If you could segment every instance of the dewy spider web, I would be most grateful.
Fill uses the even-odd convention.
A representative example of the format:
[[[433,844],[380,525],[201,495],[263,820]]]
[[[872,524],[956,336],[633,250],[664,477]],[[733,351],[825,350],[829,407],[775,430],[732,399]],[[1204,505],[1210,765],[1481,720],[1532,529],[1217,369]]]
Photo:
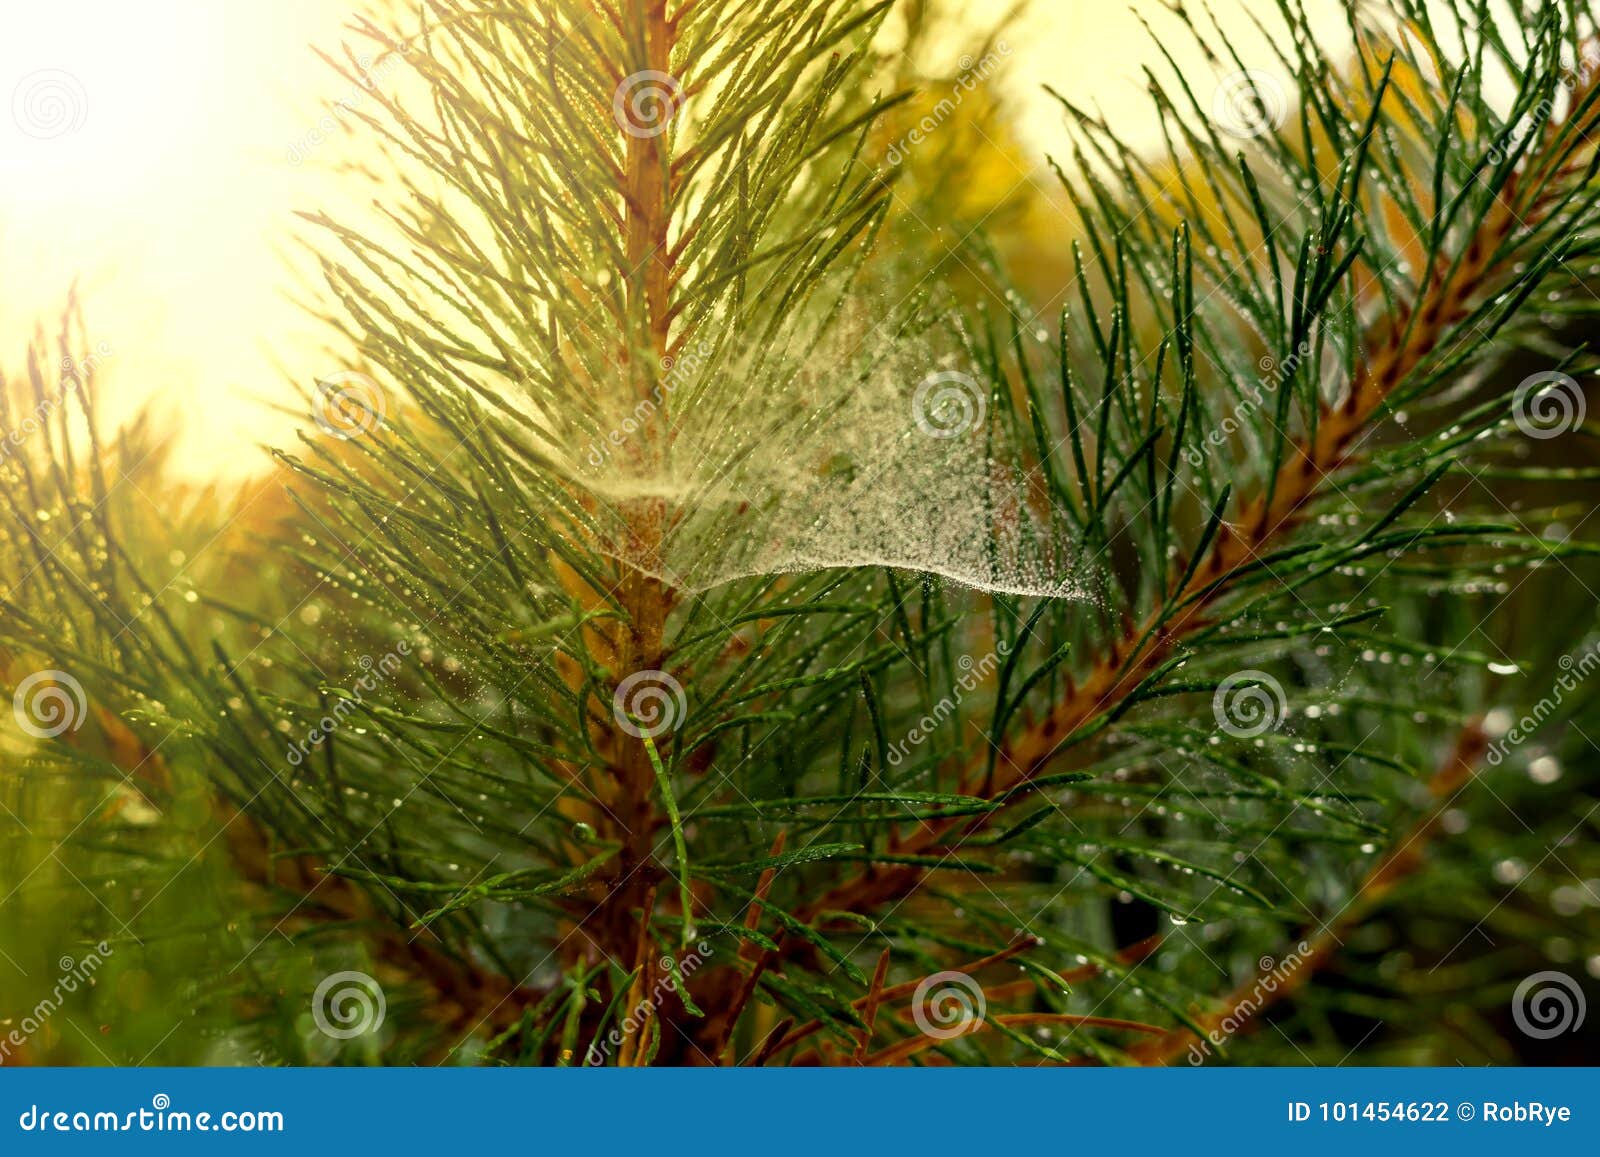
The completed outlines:
[[[932,366],[923,348],[876,350],[864,365],[850,357],[850,341],[835,335],[800,359],[728,354],[702,342],[669,363],[652,400],[616,417],[616,430],[580,447],[567,468],[597,503],[597,520],[618,561],[657,575],[682,591],[702,591],[739,578],[844,567],[885,566],[933,574],[970,587],[1002,593],[1084,598],[1065,529],[1005,436],[990,421],[993,410],[976,368],[953,355]],[[653,466],[635,441],[662,413],[670,416],[670,448],[666,463]],[[652,504],[665,527],[660,546],[642,547],[631,529]]]

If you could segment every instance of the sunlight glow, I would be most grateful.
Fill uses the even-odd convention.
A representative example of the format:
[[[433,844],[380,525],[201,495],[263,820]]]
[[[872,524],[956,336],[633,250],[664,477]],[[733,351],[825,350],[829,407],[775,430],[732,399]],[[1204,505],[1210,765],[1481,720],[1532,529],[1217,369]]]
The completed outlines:
[[[338,87],[306,43],[335,44],[349,8],[316,0],[244,4],[197,0],[0,0],[0,268],[0,305],[8,322],[0,364],[16,366],[33,323],[52,324],[71,285],[78,283],[93,342],[109,347],[107,381],[113,417],[148,402],[182,422],[183,465],[196,473],[257,467],[260,460],[240,447],[285,432],[243,395],[283,394],[274,359],[291,364],[289,348],[305,325],[282,296],[293,209],[315,204],[327,178],[312,167],[290,165],[287,154]]]
[[[254,443],[287,439],[294,424],[264,408],[260,398],[288,399],[285,372],[304,382],[340,368],[316,353],[318,330],[285,296],[299,210],[320,209],[338,196],[331,168],[351,146],[344,127],[321,133],[327,108],[350,89],[308,47],[335,50],[362,0],[0,0],[0,304],[10,325],[0,349],[0,365],[16,366],[35,321],[51,322],[72,284],[79,283],[93,340],[112,349],[107,380],[113,418],[150,402],[182,423],[182,467],[197,476],[260,469]],[[1017,35],[1010,89],[1027,135],[1040,153],[1062,148],[1059,110],[1040,88],[1049,82],[1075,100],[1116,110],[1132,141],[1158,142],[1153,120],[1145,127],[1140,65],[1156,55],[1138,21],[1116,6],[1059,3],[1038,6]],[[1000,6],[973,1],[974,22],[992,23]]]

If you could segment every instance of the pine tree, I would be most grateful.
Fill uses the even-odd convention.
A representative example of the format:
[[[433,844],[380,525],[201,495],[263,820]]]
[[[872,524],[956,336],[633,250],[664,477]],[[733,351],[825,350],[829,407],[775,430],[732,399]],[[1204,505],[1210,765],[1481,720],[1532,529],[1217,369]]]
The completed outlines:
[[[1582,415],[1580,337],[1597,246],[1595,24],[1586,4],[1530,5],[1514,25],[1469,2],[1352,4],[1347,46],[1320,43],[1298,5],[1280,5],[1273,61],[1252,62],[1178,6],[1173,15],[1228,78],[1215,101],[1195,77],[1150,78],[1171,156],[1159,165],[1122,141],[1106,116],[1070,105],[1060,182],[1074,211],[1066,305],[1046,326],[978,235],[919,260],[919,227],[949,206],[917,173],[911,130],[936,119],[885,44],[923,26],[889,1],[436,1],[333,63],[358,84],[371,58],[402,60],[412,81],[353,113],[385,147],[376,210],[313,213],[331,317],[351,358],[314,383],[302,445],[276,455],[288,500],[241,517],[210,494],[164,503],[165,528],[123,483],[143,461],[140,430],[104,444],[85,373],[4,468],[4,644],[18,704],[43,692],[72,718],[19,746],[14,814],[94,817],[14,845],[18,890],[47,862],[103,895],[70,934],[113,946],[116,981],[183,961],[215,1058],[550,1064],[1139,1063],[1343,1055],[1350,1016],[1395,1024],[1379,1046],[1405,1059],[1497,1055],[1457,1014],[1423,1021],[1386,971],[1383,937],[1398,937],[1457,984],[1428,994],[1455,1010],[1496,1006],[1549,942],[1558,889],[1594,876],[1593,754],[1579,728],[1587,686],[1537,716],[1551,751],[1519,746],[1504,730],[1577,663],[1571,640],[1486,627],[1505,580],[1583,589],[1591,470],[1520,462],[1558,407]],[[1512,950],[1461,953],[1461,933],[1488,927]],[[4,420],[49,396],[39,362]],[[223,563],[218,540],[265,555],[253,574]],[[1496,895],[1491,865],[1516,861],[1518,895]]]

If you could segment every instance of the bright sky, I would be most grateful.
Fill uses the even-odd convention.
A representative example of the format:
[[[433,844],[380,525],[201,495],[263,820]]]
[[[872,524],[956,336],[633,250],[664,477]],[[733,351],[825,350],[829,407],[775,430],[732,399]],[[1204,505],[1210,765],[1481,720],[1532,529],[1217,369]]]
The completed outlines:
[[[309,328],[283,296],[293,209],[319,204],[330,178],[313,164],[291,165],[288,152],[315,125],[317,102],[338,98],[343,85],[306,45],[335,45],[349,4],[314,0],[0,0],[0,239],[1,362],[14,367],[34,319],[52,320],[74,278],[80,279],[92,344],[108,343],[105,388],[127,406],[152,396],[184,424],[183,459],[198,472],[256,462],[246,448],[288,426],[242,395],[284,392],[273,358],[293,367]],[[306,366],[308,376],[330,367]]]
[[[336,48],[353,0],[0,0],[0,99],[11,103],[0,111],[0,312],[0,364],[16,365],[34,320],[51,317],[75,277],[83,289],[93,344],[107,343],[107,391],[126,408],[152,397],[185,425],[182,461],[197,474],[255,468],[255,443],[284,439],[291,425],[252,399],[287,396],[281,365],[304,381],[335,371],[311,353],[316,330],[284,296],[296,211],[328,204],[333,179],[323,166],[339,155],[339,140],[328,140],[299,165],[292,158],[325,107],[349,89],[308,47]],[[1028,32],[1012,38],[1018,92],[1034,103],[1027,123],[1045,148],[1056,136],[1057,117],[1036,87],[1046,79],[1076,98],[1114,109],[1143,106],[1138,65],[1152,53],[1139,24],[1118,3],[1055,0],[1038,4]],[[1221,0],[1224,12],[1242,0]]]

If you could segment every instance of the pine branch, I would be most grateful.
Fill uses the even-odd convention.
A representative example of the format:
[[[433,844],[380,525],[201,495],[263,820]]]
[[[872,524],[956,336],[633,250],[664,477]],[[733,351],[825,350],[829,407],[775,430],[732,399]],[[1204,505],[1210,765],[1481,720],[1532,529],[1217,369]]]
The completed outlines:
[[[547,2],[434,0],[416,37],[360,30],[414,70],[430,99],[412,108],[376,87],[361,121],[394,161],[376,222],[319,213],[330,306],[380,404],[333,415],[362,428],[282,455],[297,488],[256,598],[214,575],[168,597],[127,509],[98,512],[125,457],[60,421],[6,472],[0,532],[12,547],[0,640],[88,682],[111,746],[42,743],[40,767],[206,784],[194,822],[227,846],[262,920],[358,950],[427,1001],[387,1046],[395,1057],[437,1054],[440,1039],[506,1063],[1159,1063],[1247,1011],[1250,986],[1207,1002],[1218,953],[1232,977],[1311,915],[1302,896],[1352,900],[1309,939],[1297,987],[1418,863],[1483,744],[1474,722],[1435,771],[1437,735],[1483,712],[1482,681],[1507,669],[1478,612],[1501,571],[1586,558],[1593,545],[1532,528],[1576,523],[1581,501],[1491,505],[1484,482],[1575,485],[1581,473],[1473,470],[1521,450],[1489,371],[1512,341],[1559,343],[1579,262],[1600,256],[1595,77],[1559,71],[1594,28],[1573,6],[1530,13],[1516,29],[1470,27],[1482,6],[1443,0],[1462,28],[1456,52],[1413,0],[1353,7],[1348,69],[1290,4],[1269,48],[1298,89],[1298,119],[1239,146],[1188,76],[1150,81],[1172,157],[1162,165],[1123,143],[1108,118],[1071,111],[1073,246],[1033,247],[1076,292],[1054,350],[1016,295],[1004,326],[965,296],[1009,284],[981,240],[947,254],[950,210],[932,186],[901,204],[877,156],[899,117],[958,103],[866,94],[878,79],[932,75],[879,54],[887,4],[871,0]],[[959,364],[978,420],[951,448],[978,465],[967,504],[993,578],[1019,553],[1071,568],[1088,602],[957,590],[927,576],[856,564],[792,574],[764,553],[877,490],[919,433],[894,426],[917,375]],[[948,961],[963,961],[987,1008],[957,1036],[935,1039],[914,1006]],[[1277,689],[1276,718],[1253,730],[1190,709],[1246,674]],[[850,448],[794,440],[866,399]],[[677,693],[657,728],[623,694],[641,677]],[[1407,821],[1424,780],[1434,805],[1364,877],[1352,867]],[[923,243],[973,266],[926,297]],[[1519,76],[1509,113],[1483,97],[1485,69]],[[1203,47],[1213,65],[1246,68],[1220,29]],[[653,82],[665,121],[640,126],[639,79]],[[957,166],[961,148],[909,156],[888,167]],[[906,477],[887,490],[936,510],[944,506]],[[283,957],[317,965],[319,944],[299,935]],[[743,467],[770,459],[781,469],[747,488]],[[1206,942],[1162,930],[1203,921]],[[724,550],[731,565],[678,572]]]
[[[1140,620],[1129,616],[1080,685],[1068,681],[1066,694],[1041,718],[1001,742],[998,756],[973,761],[955,785],[955,797],[993,803],[1038,777],[1054,757],[1102,732],[1164,676],[1188,644],[1234,621],[1220,609],[1226,598],[1249,585],[1274,580],[1273,552],[1300,527],[1334,480],[1355,476],[1362,443],[1385,411],[1438,378],[1437,366],[1455,364],[1463,323],[1484,314],[1484,305],[1508,282],[1513,306],[1532,292],[1552,263],[1541,255],[1528,275],[1508,272],[1557,215],[1552,208],[1589,179],[1594,159],[1581,138],[1566,135],[1571,124],[1551,119],[1518,170],[1509,170],[1489,192],[1470,229],[1449,248],[1431,248],[1428,274],[1410,300],[1391,300],[1378,320],[1367,325],[1345,390],[1331,400],[1319,399],[1307,433],[1295,440],[1258,491],[1239,500],[1235,518],[1209,527],[1203,553],[1187,564],[1181,560],[1153,610]],[[891,829],[884,855],[874,864],[798,907],[795,917],[807,925],[838,911],[883,919],[927,883],[930,867],[919,862],[883,867],[897,859],[950,855],[991,822],[1000,809],[978,809],[978,815],[923,819],[908,837]],[[790,931],[763,963],[787,957],[802,966],[816,963],[817,942]],[[1592,79],[1571,96],[1572,122],[1586,123],[1595,92]],[[1442,239],[1456,210],[1438,198],[1433,209],[1433,235]],[[1366,137],[1352,146],[1358,158],[1370,142],[1385,92],[1379,82]],[[1353,201],[1361,170],[1359,159],[1348,167]],[[1587,226],[1581,207],[1567,222],[1576,230]],[[1416,494],[1369,533],[1374,537]],[[1358,254],[1353,246],[1340,268],[1349,269]],[[1339,231],[1335,227],[1319,245],[1331,246]],[[713,1004],[726,998],[725,989],[708,997]]]
[[[886,988],[880,987],[882,976],[875,973],[874,983],[867,994],[853,1002],[851,1007],[860,1011],[869,1032],[876,1019],[872,1014],[875,1008],[903,1000],[913,995],[926,979],[922,977]],[[760,1066],[770,1059],[802,1043],[824,1029],[822,1021],[812,1021],[785,1033],[777,1034],[762,1045],[747,1063]],[[985,969],[1016,957],[1037,946],[1037,941],[1023,936],[1001,950],[962,966],[959,971],[972,976]],[[1158,941],[1152,940],[1129,947],[1116,955],[1117,962],[1126,965],[1138,964],[1158,947]],[[1103,969],[1098,965],[1090,964],[1058,975],[1061,980],[1069,984],[1099,975]],[[1012,994],[990,985],[985,991],[987,997],[996,1001]],[[1023,995],[1034,989],[1033,981],[1024,981],[1014,986],[1016,995]],[[866,1063],[865,1050],[861,1048],[857,1063]],[[887,954],[880,958],[880,974]],[[1125,1021],[1114,1027],[1129,1027]],[[862,1043],[871,1038],[863,1036]]]
[[[1431,806],[1369,871],[1338,915],[1317,930],[1308,930],[1296,942],[1305,948],[1280,955],[1272,968],[1264,968],[1221,1000],[1217,1011],[1196,1013],[1212,1044],[1226,1044],[1223,1025],[1235,1024],[1235,1033],[1249,1028],[1267,1008],[1292,998],[1335,958],[1355,928],[1367,920],[1396,887],[1425,869],[1428,846],[1439,834],[1443,814],[1469,785],[1488,751],[1489,741],[1478,720],[1471,722],[1458,735],[1450,751],[1428,783]],[[1143,1065],[1165,1065],[1202,1044],[1201,1038],[1188,1028],[1178,1028],[1129,1049],[1130,1057]],[[1283,961],[1292,962],[1286,971]]]
[[[669,458],[667,406],[655,406],[674,322],[671,289],[677,275],[669,231],[675,186],[670,134],[627,135],[623,179],[623,239],[626,331],[617,357],[637,402],[652,403],[647,425],[635,443],[640,474],[649,476]],[[628,732],[610,703],[598,704],[595,747],[608,761],[615,784],[599,798],[611,801],[601,814],[604,833],[621,844],[615,876],[595,912],[584,920],[586,935],[608,957],[640,971],[640,983],[646,983],[653,956],[648,942],[636,930],[652,921],[656,886],[663,873],[653,854],[654,839],[662,820],[656,805],[656,770],[646,740]],[[664,665],[666,618],[674,596],[660,575],[664,573],[661,549],[667,530],[668,510],[664,499],[648,497],[625,502],[623,513],[632,556],[614,591],[623,618],[609,630],[595,627],[587,633],[592,658],[610,674],[612,686],[639,672],[659,672]],[[627,61],[627,71],[671,76],[679,26],[689,9],[668,21],[666,0],[627,0],[619,29],[624,44],[642,49],[642,57]],[[568,591],[585,602],[594,601],[595,593],[575,574],[568,579]]]
[[[1210,609],[1231,593],[1237,581],[1265,563],[1276,543],[1301,525],[1310,506],[1354,460],[1360,443],[1387,402],[1494,284],[1509,259],[1507,238],[1534,235],[1544,220],[1539,204],[1521,204],[1514,178],[1495,196],[1492,207],[1456,256],[1442,256],[1424,295],[1367,329],[1366,352],[1339,402],[1324,403],[1313,437],[1296,441],[1291,457],[1260,493],[1243,498],[1233,521],[1221,523],[1198,565],[1179,566],[1160,606],[1140,622],[1126,621],[1122,634],[1048,713],[1001,744],[996,775],[990,775],[988,757],[977,759],[960,780],[959,793],[994,801],[1037,776],[1056,756],[1119,712],[1193,636],[1217,624]],[[805,907],[804,920],[828,911],[870,912],[900,902],[927,879],[923,868],[867,869]],[[959,848],[961,840],[988,825],[995,812],[972,819],[922,823],[912,836],[891,842],[896,853],[922,854]],[[1540,152],[1529,164],[1549,164],[1549,156]]]
[[[510,983],[497,972],[452,952],[428,928],[410,932],[397,926],[354,881],[328,873],[325,860],[310,854],[286,855],[276,850],[272,836],[246,812],[219,798],[212,798],[211,809],[216,833],[220,835],[243,884],[264,891],[275,905],[287,902],[286,914],[278,919],[277,927],[343,925],[359,929],[369,954],[407,983],[417,984],[429,994],[428,1017],[452,1038],[480,1030],[503,1031],[546,996],[544,992]],[[158,799],[170,796],[174,788],[172,769],[159,753],[151,750],[111,712],[96,710],[114,764],[127,780]]]

